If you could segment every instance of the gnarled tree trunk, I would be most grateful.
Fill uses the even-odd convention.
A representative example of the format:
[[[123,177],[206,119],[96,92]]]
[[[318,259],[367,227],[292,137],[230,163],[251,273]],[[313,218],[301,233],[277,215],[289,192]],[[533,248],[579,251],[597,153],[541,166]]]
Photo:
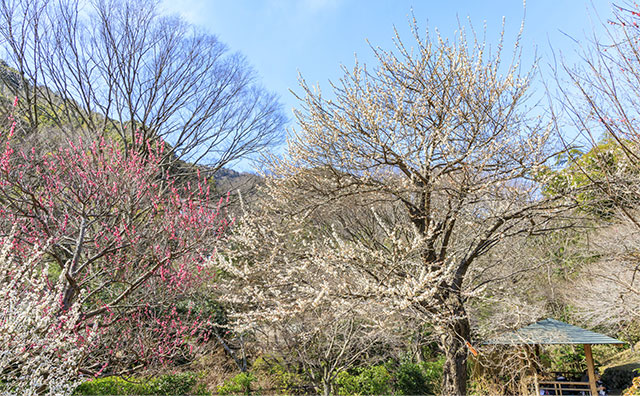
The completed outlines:
[[[470,327],[469,320],[463,305],[458,297],[456,301],[449,307],[452,311],[452,315],[445,324],[443,324],[440,330],[440,342],[445,354],[445,360],[443,368],[443,378],[441,395],[466,395],[467,391],[467,357],[468,349],[465,342],[470,338]]]

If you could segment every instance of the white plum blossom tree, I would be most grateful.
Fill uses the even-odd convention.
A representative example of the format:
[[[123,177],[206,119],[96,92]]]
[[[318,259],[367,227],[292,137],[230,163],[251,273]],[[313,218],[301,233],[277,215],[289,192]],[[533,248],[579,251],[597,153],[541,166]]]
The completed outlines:
[[[542,196],[536,178],[539,169],[557,152],[552,145],[549,125],[527,108],[528,89],[536,68],[522,72],[517,39],[513,57],[504,62],[502,38],[493,50],[474,35],[469,41],[463,27],[452,42],[437,35],[422,37],[414,21],[413,30],[416,41],[409,48],[397,36],[395,51],[374,50],[378,66],[371,68],[357,63],[333,86],[333,99],[326,99],[318,88],[310,87],[302,80],[301,108],[296,114],[298,125],[290,134],[287,156],[271,160],[266,185],[265,211],[273,219],[270,227],[244,227],[244,242],[230,240],[227,253],[220,255],[226,272],[246,282],[245,318],[283,318],[322,302],[333,307],[353,307],[373,325],[388,326],[394,314],[406,317],[433,328],[445,357],[442,394],[466,394],[468,345],[472,336],[467,304],[475,293],[476,266],[489,251],[515,237],[526,236],[553,227],[549,221],[568,206],[562,198]],[[249,272],[265,275],[255,284],[246,277]]]
[[[88,352],[96,334],[96,328],[87,324],[79,326],[80,307],[77,302],[65,310],[62,305],[63,290],[61,281],[57,282],[55,287],[51,288],[50,271],[41,251],[33,250],[29,260],[23,261],[10,253],[14,246],[10,238],[5,238],[2,242],[0,250],[0,393],[4,394],[43,395],[70,395],[82,379],[78,372],[78,365]]]

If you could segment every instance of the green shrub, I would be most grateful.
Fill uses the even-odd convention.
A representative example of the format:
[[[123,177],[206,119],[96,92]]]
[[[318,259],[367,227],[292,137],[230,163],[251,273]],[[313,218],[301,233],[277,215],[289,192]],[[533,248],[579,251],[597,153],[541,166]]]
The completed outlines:
[[[208,395],[203,385],[198,383],[198,375],[194,373],[180,373],[182,374],[163,375],[154,380],[156,382],[159,395]]]
[[[444,357],[438,360],[429,362],[423,362],[419,364],[408,361],[402,362],[393,373],[395,381],[394,388],[396,394],[401,395],[424,395],[439,394],[441,386]]]
[[[94,395],[98,396],[103,395],[183,395],[187,394],[194,395],[208,395],[204,387],[198,384],[198,376],[194,373],[181,373],[165,375],[148,379],[142,378],[134,378],[126,380],[120,377],[106,377],[84,382],[74,391],[74,395]]]
[[[614,367],[606,369],[602,375],[601,379],[604,384],[610,389],[625,389],[633,385],[633,379],[639,375],[632,367],[619,366],[621,367]]]
[[[148,383],[133,383],[118,377],[104,377],[82,383],[74,392],[75,395],[112,395],[133,394],[148,395],[153,394]]]
[[[432,393],[427,390],[428,387],[427,378],[419,364],[408,362],[402,362],[395,372],[395,389],[397,394],[402,395],[419,395],[428,394]]]
[[[251,373],[242,372],[238,374],[232,378],[224,381],[223,385],[217,388],[218,394],[223,395],[236,395],[240,394],[249,395],[251,394],[251,386],[254,381],[256,381],[256,377]]]
[[[625,390],[624,389],[623,396],[640,396],[640,376],[634,378],[630,387]]]
[[[298,393],[305,386],[305,382],[301,374],[291,371],[276,358],[270,358],[260,357],[252,364],[252,371],[256,373],[259,378],[268,377],[272,382],[278,393],[289,394]]]
[[[431,361],[421,363],[421,366],[425,374],[428,387],[428,394],[440,394],[443,376],[443,370],[445,359],[442,355],[439,359]]]
[[[391,393],[391,375],[383,364],[354,370],[354,374],[344,371],[339,373],[336,380],[336,385],[338,385],[338,394],[343,396],[360,395],[385,395]]]
[[[370,395],[386,395],[390,394],[401,395],[431,395],[440,393],[443,370],[444,356],[434,361],[418,363],[403,361],[397,365],[392,362],[384,365],[377,365],[340,372],[335,382],[338,389],[338,394],[343,396]]]

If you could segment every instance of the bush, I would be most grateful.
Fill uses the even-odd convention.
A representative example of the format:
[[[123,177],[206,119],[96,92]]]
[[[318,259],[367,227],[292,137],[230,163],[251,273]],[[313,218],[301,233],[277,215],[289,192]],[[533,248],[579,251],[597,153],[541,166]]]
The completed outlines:
[[[408,362],[402,362],[395,373],[395,389],[398,395],[416,395],[431,394],[432,392],[428,391],[428,385],[426,376],[419,364]]]
[[[443,369],[444,357],[434,361],[418,363],[403,361],[396,366],[391,361],[387,364],[371,366],[350,371],[344,371],[339,373],[336,380],[339,395],[347,396],[364,395],[385,395],[389,394],[402,395],[431,395],[440,393]]]
[[[251,395],[251,384],[256,381],[256,377],[251,373],[242,372],[238,374],[232,378],[224,381],[223,385],[217,388],[218,394],[223,395],[236,395],[240,394]]]
[[[402,362],[394,372],[395,384],[394,388],[397,394],[402,395],[410,395],[439,394],[441,385],[444,359],[441,358],[435,361],[425,362],[418,364],[407,361]]]
[[[198,376],[194,373],[181,373],[177,374],[164,375],[150,379],[138,378],[127,380],[120,377],[106,377],[84,382],[75,390],[74,395],[106,395],[183,395],[187,394],[194,395],[208,395],[203,386],[198,384]]]
[[[161,395],[206,395],[210,394],[205,390],[204,384],[198,384],[198,375],[194,373],[180,373],[182,374],[165,375],[161,376],[156,379],[158,394]]]
[[[623,392],[623,396],[640,396],[640,376],[633,378],[632,384],[630,387]]]
[[[602,375],[601,379],[604,384],[610,389],[624,389],[630,387],[635,377],[637,377],[639,374],[630,367],[621,366],[619,367],[614,367],[606,369]]]
[[[83,383],[75,390],[74,395],[108,395],[131,394],[136,394],[147,395],[151,394],[149,383],[136,383],[130,382],[118,377],[105,377],[92,380]]]
[[[396,394],[401,395],[430,395],[439,394],[442,380],[442,366],[444,363],[444,358],[439,359],[431,362],[413,363],[409,361],[403,361],[394,372],[395,385],[394,388]]]
[[[364,368],[356,369],[354,374],[344,371],[339,373],[336,380],[336,385],[338,385],[338,394],[346,396],[357,395],[385,395],[391,393],[391,375],[383,364]]]
[[[441,356],[437,360],[426,362],[421,363],[421,366],[424,372],[427,379],[427,383],[429,388],[429,394],[440,394],[443,376],[443,369],[445,360],[445,356]]]
[[[272,358],[259,357],[252,365],[252,371],[255,372],[259,379],[267,379],[274,386],[277,393],[290,394],[297,394],[304,390],[306,384],[301,374],[294,372],[288,370],[278,359]]]

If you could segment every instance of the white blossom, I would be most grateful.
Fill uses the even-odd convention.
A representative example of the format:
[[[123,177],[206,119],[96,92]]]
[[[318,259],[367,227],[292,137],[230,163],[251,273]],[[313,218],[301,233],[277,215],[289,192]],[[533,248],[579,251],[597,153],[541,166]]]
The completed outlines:
[[[78,374],[78,364],[88,351],[95,333],[95,328],[76,328],[79,317],[79,306],[74,305],[66,312],[61,311],[60,304],[62,293],[61,282],[49,281],[50,268],[41,252],[36,250],[32,251],[28,260],[21,260],[11,252],[13,245],[8,237],[2,241],[0,252],[0,395],[70,395],[80,382],[82,377]]]

